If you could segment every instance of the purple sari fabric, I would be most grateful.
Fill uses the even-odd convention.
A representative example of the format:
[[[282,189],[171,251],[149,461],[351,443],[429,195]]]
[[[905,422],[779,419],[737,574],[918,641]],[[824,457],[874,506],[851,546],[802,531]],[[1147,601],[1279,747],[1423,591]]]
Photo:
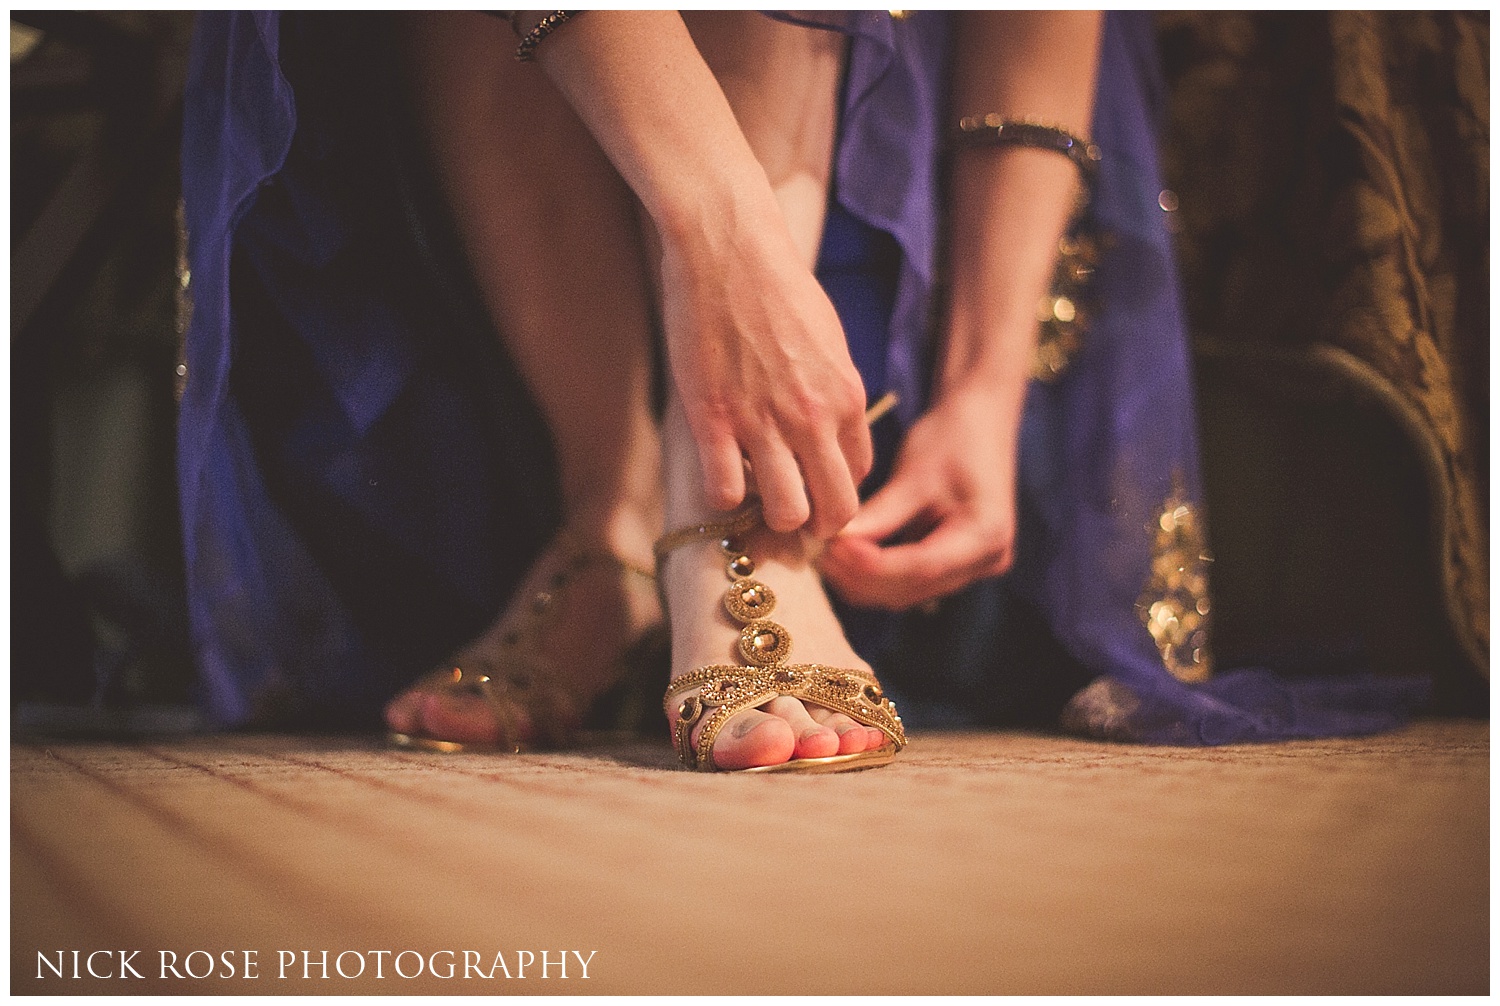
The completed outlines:
[[[540,438],[528,421],[502,421],[497,441],[468,411],[453,415],[433,404],[463,399],[467,386],[424,351],[423,323],[386,284],[361,279],[363,206],[337,193],[339,116],[324,115],[288,81],[288,18],[269,13],[201,16],[184,123],[184,184],[196,306],[188,337],[189,380],[181,408],[179,471],[193,632],[206,708],[222,723],[242,723],[287,700],[317,723],[372,724],[383,700],[482,625],[516,582],[556,514],[512,500],[551,492],[545,471],[521,482],[467,477],[476,457],[493,467],[493,445]],[[1206,643],[1164,647],[1148,626],[1171,612],[1152,607],[1151,583],[1185,596],[1162,565],[1163,514],[1195,514],[1199,495],[1191,375],[1155,148],[1159,92],[1149,16],[1111,14],[1106,21],[1094,132],[1104,157],[1090,224],[1110,240],[1096,280],[1097,309],[1081,347],[1060,379],[1032,387],[1022,432],[1021,531],[1017,567],[1005,581],[977,588],[1015,598],[1035,613],[1073,676],[1060,722],[1093,736],[1163,743],[1207,744],[1374,731],[1394,726],[1423,695],[1423,685],[1358,677],[1291,681],[1254,669],[1199,680],[1205,662],[1174,663],[1167,650],[1207,653]],[[852,37],[838,142],[830,229],[820,268],[872,393],[897,389],[905,424],[920,412],[928,392],[929,325],[938,278],[939,175],[951,20],[940,13],[834,12],[777,16]],[[398,655],[390,644],[442,619],[404,609],[371,617],[379,602],[353,585],[381,583],[382,570],[357,570],[323,540],[349,521],[370,529],[360,554],[397,549],[450,617],[444,630]],[[279,365],[268,344],[303,362],[305,393],[267,399]],[[939,691],[943,674],[1004,676],[1009,669],[979,660],[924,668]],[[988,639],[984,602],[957,635]],[[435,501],[420,493],[422,480],[451,479],[457,488]],[[300,477],[320,487],[312,496],[295,487]]]

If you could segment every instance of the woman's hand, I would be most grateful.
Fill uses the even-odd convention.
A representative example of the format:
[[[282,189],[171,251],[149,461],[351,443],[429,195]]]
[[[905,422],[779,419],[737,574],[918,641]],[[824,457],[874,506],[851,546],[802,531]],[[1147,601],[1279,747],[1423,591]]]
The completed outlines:
[[[539,49],[538,60],[637,196],[660,245],[660,292],[669,366],[702,461],[709,504],[729,510],[743,501],[747,489],[744,462],[748,457],[770,528],[787,532],[803,526],[825,539],[837,532],[857,509],[856,487],[871,465],[872,449],[861,419],[864,394],[835,313],[796,246],[767,177],[716,80],[676,11],[598,11],[572,21]]]
[[[670,368],[700,455],[710,505],[727,511],[741,503],[747,490],[743,458],[747,458],[768,526],[783,533],[803,526],[822,539],[836,534],[858,510],[857,486],[872,465],[872,446],[863,418],[864,391],[833,307],[795,248],[777,206],[771,200],[738,216],[718,217],[687,232],[661,231],[663,320]]]
[[[1036,335],[1035,310],[1053,272],[1058,243],[1076,199],[1076,168],[1054,152],[1019,148],[969,150],[954,158],[949,179],[950,294],[933,406],[909,431],[889,483],[867,503],[823,555],[822,569],[834,588],[852,602],[897,610],[934,599],[1009,569],[1013,556],[1018,431]],[[1093,11],[967,11],[957,14],[951,105],[961,114],[990,114],[1065,123],[1086,136],[1090,123],[1102,15]]]
[[[1003,573],[1012,565],[1015,528],[1015,458],[1019,421],[1015,395],[978,389],[951,392],[938,401],[911,429],[898,454],[890,481],[864,504],[857,515],[823,553],[821,567],[827,581],[846,599],[858,605],[899,610],[953,593],[978,580]]]

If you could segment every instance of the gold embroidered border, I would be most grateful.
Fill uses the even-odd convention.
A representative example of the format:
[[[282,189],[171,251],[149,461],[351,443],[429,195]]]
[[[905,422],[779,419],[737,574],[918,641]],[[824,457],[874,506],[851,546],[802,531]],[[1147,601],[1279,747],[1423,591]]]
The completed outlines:
[[[1135,605],[1139,616],[1153,639],[1168,672],[1184,682],[1206,681],[1212,674],[1210,639],[1211,608],[1208,568],[1212,560],[1208,554],[1203,524],[1197,505],[1188,498],[1180,471],[1173,475],[1173,488],[1157,519],[1150,575]]]

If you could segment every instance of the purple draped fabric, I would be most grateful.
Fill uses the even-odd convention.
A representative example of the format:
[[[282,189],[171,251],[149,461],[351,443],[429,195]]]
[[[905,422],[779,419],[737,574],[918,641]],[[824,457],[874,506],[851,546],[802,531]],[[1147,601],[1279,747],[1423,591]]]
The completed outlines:
[[[376,439],[399,399],[418,397],[424,364],[400,309],[383,310],[380,285],[341,289],[338,303],[316,282],[325,246],[347,241],[318,177],[320,125],[298,121],[302,101],[284,71],[284,17],[262,14],[204,14],[198,29],[185,118],[183,161],[195,308],[187,343],[188,385],[181,407],[179,469],[193,633],[208,711],[225,724],[247,722],[271,693],[292,692],[358,722],[370,722],[383,699],[424,667],[396,665],[362,626],[370,624],[313,537],[318,525],[296,511],[291,490],[268,488],[266,435],[230,380],[234,360],[255,337],[232,296],[231,261],[242,254],[279,318],[305,346],[353,445]],[[1141,616],[1141,597],[1153,570],[1153,523],[1169,498],[1195,506],[1199,493],[1191,375],[1155,148],[1159,94],[1149,16],[1110,14],[1105,25],[1094,135],[1104,154],[1091,223],[1112,241],[1096,279],[1099,308],[1082,347],[1061,379],[1031,389],[1022,434],[1021,493],[1025,535],[1007,588],[1036,609],[1069,658],[1096,679],[1069,704],[1063,720],[1072,728],[1110,738],[1194,744],[1371,731],[1391,727],[1422,693],[1420,685],[1362,679],[1287,683],[1263,671],[1240,671],[1190,685],[1171,674]],[[888,314],[870,326],[849,324],[860,312],[840,303],[857,355],[882,357],[883,380],[902,394],[901,418],[909,424],[926,400],[929,321],[938,280],[939,178],[951,18],[940,13],[834,12],[778,16],[852,37],[833,181],[836,205],[870,233],[889,235],[899,250]],[[456,531],[415,558],[439,580],[463,579],[437,555],[467,543]],[[329,478],[328,493],[361,513],[391,504],[369,503],[363,481]],[[480,609],[498,610],[504,583],[455,591]],[[407,524],[457,528],[462,521],[423,514]],[[383,457],[386,471],[416,457],[409,446]],[[278,201],[262,196],[274,184],[286,195]],[[401,528],[400,513],[381,526]]]

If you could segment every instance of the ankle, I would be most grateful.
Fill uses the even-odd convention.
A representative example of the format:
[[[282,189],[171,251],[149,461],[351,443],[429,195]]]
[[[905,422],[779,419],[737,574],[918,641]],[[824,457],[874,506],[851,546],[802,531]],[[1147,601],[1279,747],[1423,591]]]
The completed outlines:
[[[633,500],[618,498],[586,501],[569,508],[565,527],[582,542],[649,569],[652,565],[652,545],[660,532],[662,520],[659,500],[641,499]]]
[[[754,502],[725,513],[700,509],[687,519],[668,520],[666,534],[661,540],[676,539],[668,550],[671,556],[680,552],[694,554],[698,558],[686,561],[696,563],[707,562],[721,569],[726,560],[721,543],[732,540],[740,552],[751,554],[753,562],[759,565],[772,564],[782,572],[801,573],[813,569],[824,543],[801,530],[789,532],[776,532],[767,527],[760,518],[758,510],[750,510]],[[730,530],[720,533],[711,529],[736,523],[736,518],[745,518],[749,526],[742,530]],[[692,533],[700,529],[710,529],[699,535]]]
[[[801,641],[791,660],[827,660],[839,666],[864,668],[868,666],[850,648],[813,564],[818,543],[799,533],[775,533],[758,524],[747,530],[724,530],[731,521],[710,519],[683,526],[684,535],[669,535],[668,542],[673,546],[660,563],[659,573],[673,634],[673,677],[706,664],[741,664],[748,659],[737,649],[744,618],[726,614],[726,591],[732,581],[755,580],[774,594],[773,608],[762,616]],[[750,561],[729,575],[730,565],[741,554]],[[720,543],[727,539],[735,544],[732,555]]]

